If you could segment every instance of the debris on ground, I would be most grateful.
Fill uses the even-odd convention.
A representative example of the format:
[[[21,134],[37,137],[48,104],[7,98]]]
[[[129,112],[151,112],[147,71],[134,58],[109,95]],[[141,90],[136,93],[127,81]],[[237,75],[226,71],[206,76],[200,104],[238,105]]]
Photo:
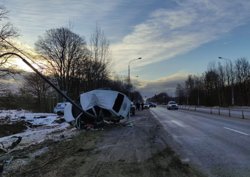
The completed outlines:
[[[39,144],[50,141],[55,142],[70,138],[78,133],[75,128],[71,126],[55,114],[43,113],[33,113],[22,110],[7,110],[9,111],[2,110],[0,113],[0,175],[7,169],[12,170],[18,168],[23,165],[27,164],[33,159],[45,152],[38,148],[33,152],[29,152],[28,150],[33,147],[39,147]],[[22,152],[26,152],[26,154],[22,154]]]
[[[14,148],[21,142],[22,138],[21,136],[14,136],[10,138],[16,138],[16,140],[12,142],[10,146],[6,148],[9,149],[13,149]]]

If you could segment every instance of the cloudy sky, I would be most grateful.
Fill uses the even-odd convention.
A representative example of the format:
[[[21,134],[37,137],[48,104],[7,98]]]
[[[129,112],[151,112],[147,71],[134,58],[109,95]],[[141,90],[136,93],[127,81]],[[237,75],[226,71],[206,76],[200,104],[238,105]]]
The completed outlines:
[[[97,23],[104,30],[107,37],[110,41],[112,54],[112,64],[113,72],[125,77],[127,73],[128,61],[141,57],[143,58],[131,64],[131,77],[133,81],[139,83],[140,88],[143,92],[143,96],[147,96],[164,91],[168,91],[172,95],[177,82],[181,82],[188,74],[199,74],[206,70],[208,63],[218,60],[218,56],[233,59],[241,57],[250,58],[250,52],[249,48],[250,40],[250,0],[155,0],[151,1],[143,0],[1,0],[0,5],[4,5],[10,12],[9,19],[18,29],[20,34],[19,40],[24,44],[32,47],[40,35],[43,35],[46,30],[64,26],[70,26],[73,32],[85,37],[87,42]]]

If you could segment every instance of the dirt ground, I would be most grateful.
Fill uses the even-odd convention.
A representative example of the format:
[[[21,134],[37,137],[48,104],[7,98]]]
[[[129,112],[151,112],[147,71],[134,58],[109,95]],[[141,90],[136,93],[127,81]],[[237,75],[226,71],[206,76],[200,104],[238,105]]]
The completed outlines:
[[[28,125],[26,122],[22,121],[18,122],[15,122],[11,124],[7,123],[0,124],[0,137],[8,136],[14,134],[22,132],[27,129],[27,125]]]
[[[154,118],[150,114],[149,110],[145,110],[140,112],[136,112],[136,116],[131,117],[129,121],[131,123],[123,124],[113,125],[97,131],[82,131],[72,139],[68,139],[57,142],[48,141],[41,144],[32,146],[22,151],[15,151],[9,155],[14,156],[13,163],[21,163],[24,158],[29,158],[28,154],[32,152],[44,150],[44,153],[39,153],[28,163],[21,165],[16,169],[10,164],[6,166],[2,176],[7,177],[11,176],[16,177],[24,176],[31,177],[74,177],[137,177],[141,176],[146,177],[197,177],[204,176],[186,164],[182,163],[172,150],[168,147],[166,138],[167,134]]]

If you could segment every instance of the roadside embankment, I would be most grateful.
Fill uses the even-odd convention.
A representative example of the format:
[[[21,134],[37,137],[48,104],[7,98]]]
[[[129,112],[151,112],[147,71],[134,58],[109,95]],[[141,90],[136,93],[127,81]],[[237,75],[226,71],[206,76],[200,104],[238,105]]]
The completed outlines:
[[[13,152],[14,158],[20,160],[27,158],[29,153],[45,149],[46,151],[37,155],[27,164],[19,168],[4,174],[4,176],[21,176],[34,177],[44,176],[48,177],[52,176],[63,177],[73,176],[78,177],[136,177],[140,176],[147,177],[198,177],[203,176],[187,164],[182,163],[174,152],[167,144],[166,138],[167,134],[158,122],[153,118],[148,110],[136,112],[136,116],[131,117],[128,121],[123,123],[110,125],[102,130],[90,131],[83,131],[72,138],[56,142],[47,141],[35,146],[30,147],[25,150]]]

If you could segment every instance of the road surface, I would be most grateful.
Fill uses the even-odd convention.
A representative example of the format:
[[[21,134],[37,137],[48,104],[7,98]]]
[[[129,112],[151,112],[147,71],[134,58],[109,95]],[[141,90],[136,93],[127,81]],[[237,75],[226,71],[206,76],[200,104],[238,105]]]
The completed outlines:
[[[209,176],[214,177],[250,177],[250,120],[239,119],[235,118],[227,118],[216,115],[211,115],[209,114],[196,112],[179,110],[178,111],[168,110],[162,107],[158,107],[150,110],[154,118],[155,118],[161,123],[164,128],[171,136],[170,144],[181,157],[183,161],[186,161],[200,169]]]

